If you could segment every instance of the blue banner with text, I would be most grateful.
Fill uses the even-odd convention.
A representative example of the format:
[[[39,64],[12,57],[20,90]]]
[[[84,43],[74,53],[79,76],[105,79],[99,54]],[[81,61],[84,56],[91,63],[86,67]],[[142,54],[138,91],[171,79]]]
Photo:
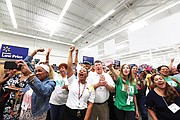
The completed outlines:
[[[0,58],[13,59],[24,59],[28,54],[28,52],[29,48],[20,47],[8,45],[2,44],[0,54]]]
[[[94,57],[83,56],[83,63],[91,63],[89,64],[94,65]]]

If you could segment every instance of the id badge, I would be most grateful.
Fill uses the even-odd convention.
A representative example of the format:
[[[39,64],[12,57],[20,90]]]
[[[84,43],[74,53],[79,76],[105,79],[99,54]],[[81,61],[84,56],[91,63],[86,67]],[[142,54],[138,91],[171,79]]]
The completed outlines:
[[[168,108],[174,113],[176,113],[179,109],[180,111],[180,107],[174,103],[168,106]]]
[[[129,105],[131,104],[129,103],[133,101],[133,97],[129,95],[128,96],[126,104]]]

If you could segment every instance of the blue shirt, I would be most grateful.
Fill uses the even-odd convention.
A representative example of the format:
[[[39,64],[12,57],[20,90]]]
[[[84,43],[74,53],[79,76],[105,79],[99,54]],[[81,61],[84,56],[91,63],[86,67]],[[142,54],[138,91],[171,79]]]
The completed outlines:
[[[42,81],[40,81],[36,76],[32,82],[31,80],[22,91],[23,92],[25,92],[29,90],[30,88],[30,86],[33,90],[31,101],[32,103],[31,102],[31,107],[32,113],[34,117],[39,115],[49,110],[50,108],[49,100],[52,92],[53,92],[54,89],[56,84],[52,79],[47,78]]]

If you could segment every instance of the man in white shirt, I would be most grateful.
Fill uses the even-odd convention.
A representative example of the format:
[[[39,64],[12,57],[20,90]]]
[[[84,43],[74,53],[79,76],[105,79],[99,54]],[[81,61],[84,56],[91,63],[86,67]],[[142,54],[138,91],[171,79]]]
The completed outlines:
[[[92,112],[90,118],[90,120],[96,120],[98,117],[98,120],[109,120],[109,109],[107,101],[109,97],[109,91],[114,91],[115,86],[114,82],[111,77],[108,73],[104,73],[103,70],[102,62],[100,60],[96,60],[95,63],[94,68],[95,66],[95,71],[94,73],[89,75],[88,80],[88,82],[94,86],[95,90],[95,98],[93,107]]]

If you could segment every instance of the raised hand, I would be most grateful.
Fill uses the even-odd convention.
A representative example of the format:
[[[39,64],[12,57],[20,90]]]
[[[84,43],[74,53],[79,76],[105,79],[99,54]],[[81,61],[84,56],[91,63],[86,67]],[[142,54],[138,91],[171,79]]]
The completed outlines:
[[[171,58],[171,60],[169,61],[174,62],[174,59],[176,58]]]
[[[26,76],[30,75],[32,73],[27,64],[22,60],[17,60],[16,62],[17,66],[21,68],[22,75],[23,74]]]
[[[51,48],[48,48],[46,55],[49,55],[51,51]]]
[[[75,51],[76,51],[77,54],[79,51],[77,47]]]
[[[44,52],[46,50],[44,48],[40,48],[35,51],[39,52]]]
[[[107,67],[111,70],[113,68],[113,64],[108,64]]]
[[[69,49],[70,52],[73,52],[75,50],[75,46],[71,46]]]

